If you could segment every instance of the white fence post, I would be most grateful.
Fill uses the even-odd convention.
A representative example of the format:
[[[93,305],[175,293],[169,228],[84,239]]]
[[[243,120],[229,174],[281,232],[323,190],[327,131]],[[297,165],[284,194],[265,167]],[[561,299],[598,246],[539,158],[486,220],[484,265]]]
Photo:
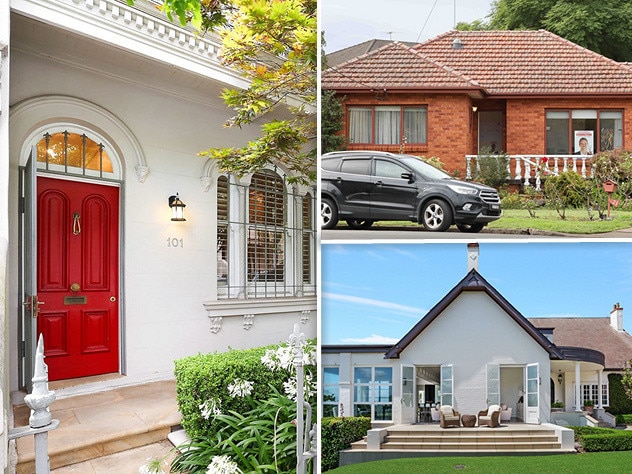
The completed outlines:
[[[316,455],[316,440],[315,436],[316,428],[316,423],[310,429],[312,414],[311,405],[304,400],[304,371],[303,360],[305,340],[305,335],[301,333],[299,325],[295,324],[293,333],[289,339],[289,344],[292,349],[293,355],[293,363],[296,369],[297,387],[297,396],[296,400],[297,410],[297,474],[305,474],[307,471],[307,461]]]
[[[44,349],[43,336],[40,334],[36,351],[32,393],[25,396],[25,402],[31,409],[31,415],[29,419],[29,426],[16,428],[9,431],[9,439],[15,439],[34,434],[35,468],[35,474],[50,474],[50,462],[48,454],[48,431],[55,429],[59,426],[59,420],[53,420],[49,407],[55,399],[55,392],[48,389],[48,368],[44,361]]]

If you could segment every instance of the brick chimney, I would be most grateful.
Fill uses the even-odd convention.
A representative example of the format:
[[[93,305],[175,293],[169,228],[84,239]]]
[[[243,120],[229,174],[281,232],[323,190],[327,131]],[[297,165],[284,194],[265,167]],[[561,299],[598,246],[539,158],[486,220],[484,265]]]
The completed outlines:
[[[467,257],[468,265],[468,273],[473,269],[478,271],[479,249],[479,243],[467,243],[468,259]]]
[[[610,325],[618,331],[624,331],[623,324],[623,308],[617,302],[613,308],[610,314]]]

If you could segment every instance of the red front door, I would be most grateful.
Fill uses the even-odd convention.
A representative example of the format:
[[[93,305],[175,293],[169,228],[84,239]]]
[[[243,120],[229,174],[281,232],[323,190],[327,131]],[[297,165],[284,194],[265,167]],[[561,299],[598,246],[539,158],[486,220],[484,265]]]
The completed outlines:
[[[40,177],[37,181],[38,208],[37,237],[37,278],[38,294],[41,304],[37,322],[37,332],[44,334],[46,362],[49,368],[50,381],[115,372],[119,370],[118,304],[119,188],[111,186]]]

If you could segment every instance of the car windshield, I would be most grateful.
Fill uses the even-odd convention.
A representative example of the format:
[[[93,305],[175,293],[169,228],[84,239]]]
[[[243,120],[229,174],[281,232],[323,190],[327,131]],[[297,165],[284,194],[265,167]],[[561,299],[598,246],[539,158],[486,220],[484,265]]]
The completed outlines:
[[[412,156],[404,155],[399,157],[400,161],[405,163],[414,169],[423,176],[428,179],[453,179],[451,176],[435,167],[423,161],[419,158]]]

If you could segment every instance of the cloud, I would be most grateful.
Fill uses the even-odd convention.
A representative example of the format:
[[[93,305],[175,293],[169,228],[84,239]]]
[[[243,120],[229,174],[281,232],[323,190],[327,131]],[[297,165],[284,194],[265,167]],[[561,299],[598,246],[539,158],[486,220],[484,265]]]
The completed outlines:
[[[399,341],[399,339],[373,334],[371,336],[363,338],[342,338],[341,341],[342,343],[353,344],[394,344]]]
[[[390,302],[355,296],[333,293],[322,293],[322,298],[332,300],[362,305],[366,306],[377,307],[394,311],[406,313],[416,317],[426,312],[423,309]]]

